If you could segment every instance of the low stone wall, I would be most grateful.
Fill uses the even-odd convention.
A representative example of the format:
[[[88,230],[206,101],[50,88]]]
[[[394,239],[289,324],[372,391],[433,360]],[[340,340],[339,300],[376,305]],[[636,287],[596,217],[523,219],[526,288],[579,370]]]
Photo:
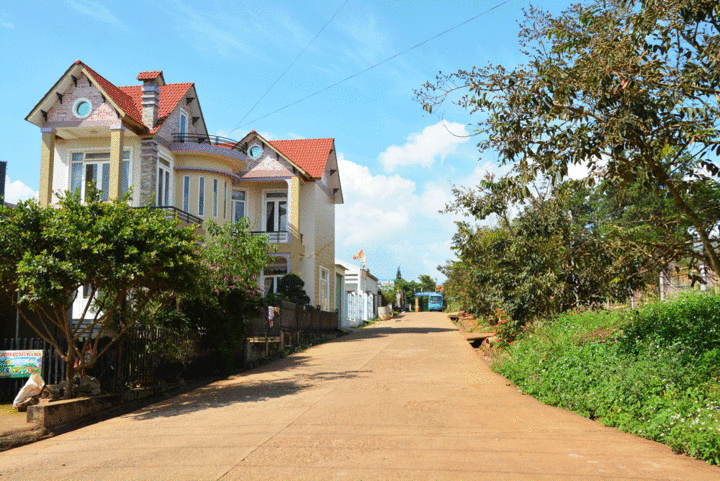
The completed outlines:
[[[27,422],[49,427],[60,425],[76,421],[94,413],[117,406],[123,397],[119,394],[108,394],[106,395],[84,398],[78,398],[34,405],[28,407],[27,416]]]

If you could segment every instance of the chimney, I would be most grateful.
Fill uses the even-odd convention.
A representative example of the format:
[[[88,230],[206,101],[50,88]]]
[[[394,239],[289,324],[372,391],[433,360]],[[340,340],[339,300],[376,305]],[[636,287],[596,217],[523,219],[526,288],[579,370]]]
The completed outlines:
[[[0,205],[3,205],[5,202],[5,185],[6,171],[6,167],[7,161],[0,161]]]
[[[139,73],[137,80],[143,81],[142,92],[142,118],[143,122],[149,129],[153,129],[157,125],[159,105],[160,90],[159,87],[165,85],[165,83],[162,71],[147,71]]]

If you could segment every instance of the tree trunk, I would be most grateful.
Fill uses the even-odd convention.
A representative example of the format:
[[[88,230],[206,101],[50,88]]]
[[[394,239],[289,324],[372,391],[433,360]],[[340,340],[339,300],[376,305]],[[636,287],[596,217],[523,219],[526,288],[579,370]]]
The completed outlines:
[[[71,347],[69,347],[68,352],[66,364],[66,384],[64,392],[64,399],[71,399],[74,395],[74,383],[73,379],[75,374],[75,350]]]
[[[720,259],[715,251],[707,234],[706,227],[697,215],[685,201],[671,179],[663,169],[655,162],[651,160],[649,163],[651,170],[672,195],[674,203],[688,218],[694,226],[703,245],[703,249],[711,265],[710,266],[716,275],[720,275]]]

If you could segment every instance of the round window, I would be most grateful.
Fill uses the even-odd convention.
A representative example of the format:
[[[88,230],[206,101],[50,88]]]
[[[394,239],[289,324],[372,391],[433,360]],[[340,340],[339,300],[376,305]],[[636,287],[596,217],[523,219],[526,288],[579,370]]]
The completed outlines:
[[[257,159],[261,156],[263,151],[261,147],[256,145],[250,148],[250,156],[255,159]]]
[[[89,99],[83,98],[79,98],[81,99],[77,99],[73,106],[73,114],[78,118],[85,118],[89,116],[92,110],[92,105]]]

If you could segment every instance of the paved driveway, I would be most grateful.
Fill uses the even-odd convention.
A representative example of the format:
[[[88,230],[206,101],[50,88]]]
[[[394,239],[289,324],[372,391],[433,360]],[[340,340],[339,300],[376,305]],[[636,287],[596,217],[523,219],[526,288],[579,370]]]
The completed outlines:
[[[11,479],[308,479],[418,479],[463,480],[483,479],[574,480],[581,479],[719,480],[720,469],[671,452],[667,447],[627,435],[562,410],[543,405],[509,385],[505,379],[491,372],[442,313],[419,313],[381,323],[258,369],[115,419],[0,454],[0,480]]]

